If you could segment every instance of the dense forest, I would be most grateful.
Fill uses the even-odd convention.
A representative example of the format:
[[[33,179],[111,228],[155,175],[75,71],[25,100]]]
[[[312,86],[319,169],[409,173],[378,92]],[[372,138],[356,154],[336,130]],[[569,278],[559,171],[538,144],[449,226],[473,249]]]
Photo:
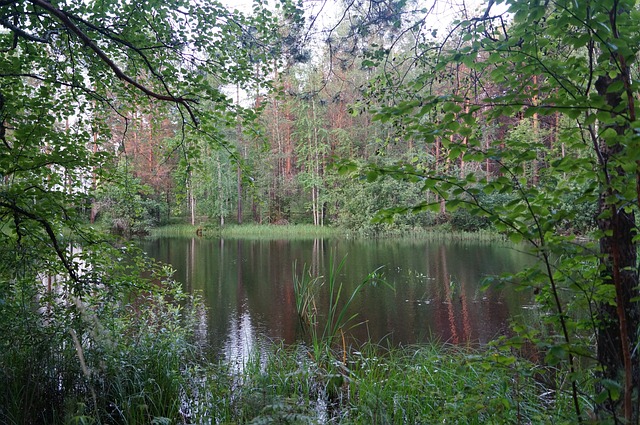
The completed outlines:
[[[91,423],[149,423],[149,416],[120,421],[113,411],[124,408],[109,398],[131,384],[116,365],[133,361],[129,347],[156,341],[175,357],[164,376],[181,373],[179,338],[186,347],[193,318],[171,303],[186,296],[172,282],[170,269],[152,263],[121,239],[112,239],[107,233],[128,236],[148,233],[152,227],[179,222],[216,229],[235,224],[335,226],[368,236],[399,234],[437,227],[443,231],[489,229],[529,248],[539,263],[517,275],[496,278],[496,283],[525,282],[548,312],[542,330],[518,325],[515,338],[501,341],[500,361],[508,365],[526,343],[546,352],[545,363],[553,366],[570,405],[568,422],[638,423],[640,383],[640,321],[636,215],[640,204],[640,130],[636,113],[639,89],[640,11],[632,0],[492,0],[479,5],[450,0],[259,1],[241,10],[216,1],[173,0],[161,2],[0,0],[0,170],[0,381],[8,383],[0,393],[0,422],[13,423]],[[174,339],[154,339],[165,323],[175,325]],[[173,402],[198,396],[173,388]],[[118,346],[116,336],[133,340]]]
[[[140,106],[125,117],[126,126],[114,118],[109,133],[122,176],[110,184],[99,184],[99,192],[91,207],[93,218],[122,233],[143,233],[153,226],[165,224],[178,217],[195,224],[223,225],[231,223],[338,225],[368,235],[388,231],[408,231],[444,223],[461,230],[475,230],[489,225],[489,221],[461,210],[446,213],[444,198],[437,191],[412,182],[384,179],[356,179],[344,170],[344,161],[382,166],[406,163],[420,169],[464,176],[471,172],[491,179],[504,174],[498,159],[468,160],[456,152],[470,137],[447,135],[430,140],[407,132],[399,117],[392,119],[378,115],[382,108],[402,99],[401,87],[433,65],[440,49],[471,49],[471,40],[464,40],[464,31],[455,31],[458,21],[442,28],[426,28],[432,10],[417,10],[418,4],[383,4],[369,11],[366,5],[348,7],[332,29],[304,29],[301,22],[291,18],[279,29],[282,54],[270,60],[279,61],[268,74],[255,76],[269,79],[270,90],[246,90],[239,85],[225,87],[213,77],[208,80],[217,88],[230,92],[229,101],[257,111],[255,116],[239,118],[232,126],[217,124],[225,143],[198,132],[184,136],[175,111]],[[567,120],[559,113],[526,115],[515,111],[496,121],[477,113],[476,134],[484,151],[502,148],[506,141],[526,143],[536,151],[536,159],[529,159],[520,173],[529,186],[537,183],[550,162],[565,157],[570,142],[559,139]],[[411,96],[465,97],[466,103],[458,120],[501,88],[499,83],[465,63],[473,60],[467,58],[464,62],[448,65]],[[561,199],[568,215],[562,225],[569,231],[584,233],[595,227],[593,203],[579,199],[574,190]],[[417,204],[425,201],[440,205],[432,211],[397,216],[392,224],[371,223],[378,210]],[[482,202],[500,204],[511,200],[507,194],[488,194]],[[472,12],[460,8],[454,16],[460,19],[473,18]],[[421,56],[417,62],[417,49],[425,50]]]

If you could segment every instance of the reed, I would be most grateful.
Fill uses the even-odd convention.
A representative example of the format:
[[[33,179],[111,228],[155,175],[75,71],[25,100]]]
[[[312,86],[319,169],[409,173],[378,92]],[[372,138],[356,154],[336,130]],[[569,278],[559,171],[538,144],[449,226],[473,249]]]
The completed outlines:
[[[150,229],[149,237],[194,237],[198,236],[211,237],[266,239],[277,239],[281,238],[294,239],[327,238],[337,237],[348,238],[372,238],[359,232],[329,226],[297,225],[267,225],[253,224],[229,225],[222,228],[210,224],[192,225],[184,223],[180,224],[172,224]],[[374,237],[425,239],[437,241],[467,241],[506,242],[505,236],[495,231],[484,229],[473,232],[458,231],[452,230],[450,226],[443,225],[438,227],[426,228],[415,228],[410,231],[398,233],[399,232],[379,233]]]
[[[46,299],[32,297],[33,302],[43,302],[43,308],[25,308],[22,313],[37,316],[48,308],[52,311],[41,326],[27,326],[36,320],[6,322],[8,308],[0,309],[0,328],[11,330],[12,345],[1,339],[0,365],[0,423],[13,424],[31,423],[72,424],[123,423],[129,424],[184,423],[197,377],[191,373],[199,364],[201,355],[193,334],[199,304],[182,293],[178,287],[165,282],[165,290],[154,292],[127,293],[124,299],[115,300],[107,287],[76,301],[71,315],[65,314],[70,310]],[[8,307],[23,309],[20,304],[8,302]]]
[[[202,232],[201,226],[188,224],[182,223],[184,224],[172,224],[150,229],[149,237],[197,237],[199,228]]]
[[[354,326],[353,322],[358,313],[350,314],[349,309],[354,300],[367,285],[378,283],[386,284],[379,276],[379,268],[370,273],[354,288],[350,294],[344,294],[344,284],[337,279],[346,263],[346,256],[338,264],[331,254],[329,261],[331,265],[326,278],[322,276],[313,276],[307,268],[303,267],[302,275],[298,276],[294,269],[294,290],[297,312],[304,328],[308,331],[316,359],[326,358],[330,359],[337,340],[342,337],[344,351],[344,331]],[[323,287],[325,291],[328,300],[327,316],[319,317],[316,301]]]
[[[357,351],[350,351],[343,366],[345,390],[337,398],[330,384],[331,373],[314,362],[313,348],[302,345],[286,346],[276,344],[254,356],[241,373],[236,385],[226,390],[219,384],[201,389],[217,406],[210,406],[195,418],[197,423],[319,423],[356,424],[387,423],[391,424],[418,423],[447,423],[470,424],[499,423],[572,423],[571,400],[561,391],[555,391],[540,384],[539,377],[554,372],[523,359],[504,357],[488,348],[461,347],[437,343],[416,346],[386,349],[369,343]],[[225,374],[219,368],[215,375]],[[225,400],[223,407],[218,400]]]
[[[325,226],[301,225],[270,225],[245,224],[241,225],[233,225],[227,226],[219,230],[220,236],[230,238],[253,238],[258,239],[262,238],[266,239],[283,238],[293,239],[324,238],[334,237],[340,235],[340,230],[335,228]]]

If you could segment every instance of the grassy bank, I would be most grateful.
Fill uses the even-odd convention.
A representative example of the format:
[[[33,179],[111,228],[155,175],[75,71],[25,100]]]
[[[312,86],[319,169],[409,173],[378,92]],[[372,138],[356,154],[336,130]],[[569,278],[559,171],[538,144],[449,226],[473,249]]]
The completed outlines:
[[[281,238],[295,239],[296,238],[325,238],[337,236],[342,232],[338,229],[329,227],[321,227],[310,225],[261,225],[255,224],[229,225],[222,228],[208,225],[174,224],[151,229],[150,236],[155,237],[191,237],[195,236],[206,237],[210,237],[266,239]]]
[[[211,405],[204,410],[199,420],[207,421],[214,417],[222,422],[257,423],[302,423],[378,424],[435,423],[480,424],[573,423],[570,398],[562,392],[553,390],[539,383],[540,377],[553,376],[553,372],[520,359],[501,357],[485,349],[434,344],[381,351],[380,347],[370,346],[340,356],[325,364],[313,360],[313,355],[302,345],[291,347],[272,346],[271,351],[255,354],[237,377],[233,397],[219,406]],[[211,400],[224,400],[213,395]],[[216,416],[225,411],[225,417]]]
[[[227,226],[219,230],[219,234],[224,237],[235,238],[263,238],[267,239],[274,238],[286,238],[290,239],[301,238],[325,238],[339,236],[342,232],[338,229],[325,226],[320,227],[311,225],[269,225],[247,224],[235,225]]]
[[[283,238],[291,239],[314,238],[346,237],[350,238],[369,237],[356,232],[339,228],[325,226],[321,227],[310,225],[263,225],[255,224],[229,225],[222,228],[207,225],[173,224],[151,229],[150,237],[192,237],[196,236],[211,237],[266,239]],[[492,242],[505,240],[504,236],[494,231],[488,230],[481,230],[474,232],[455,231],[448,226],[443,226],[434,228],[416,229],[410,232],[401,233],[379,234],[375,237],[384,237],[421,238],[433,240],[452,241],[466,240],[473,241],[483,241]]]

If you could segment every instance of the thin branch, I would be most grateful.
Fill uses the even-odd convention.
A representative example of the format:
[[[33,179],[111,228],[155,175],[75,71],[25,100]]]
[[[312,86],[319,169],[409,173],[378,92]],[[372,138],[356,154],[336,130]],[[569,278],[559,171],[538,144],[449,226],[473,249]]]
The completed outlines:
[[[62,248],[60,246],[59,242],[51,224],[45,219],[16,205],[15,203],[9,203],[0,201],[0,206],[39,223],[43,227],[49,238],[56,254],[62,263],[67,272],[73,281],[77,283],[79,282],[79,278],[77,274]]]
[[[47,31],[45,37],[40,37],[29,33],[23,30],[17,26],[5,19],[0,19],[0,25],[1,25],[10,30],[15,34],[20,37],[24,38],[30,41],[42,43],[49,43],[51,39],[51,35],[55,32],[53,31]]]

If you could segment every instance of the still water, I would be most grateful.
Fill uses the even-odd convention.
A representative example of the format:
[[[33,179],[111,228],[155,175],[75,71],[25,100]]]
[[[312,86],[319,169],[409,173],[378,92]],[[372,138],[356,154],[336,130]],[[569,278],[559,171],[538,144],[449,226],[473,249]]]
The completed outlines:
[[[201,330],[214,350],[223,350],[229,355],[241,356],[266,341],[281,341],[290,343],[303,339],[304,335],[296,313],[294,291],[294,274],[301,275],[304,265],[315,275],[327,276],[331,262],[345,260],[345,265],[338,276],[346,295],[371,272],[378,268],[388,285],[367,286],[352,304],[352,313],[359,315],[352,323],[358,325],[348,331],[352,341],[371,341],[384,344],[403,345],[435,340],[457,343],[485,343],[507,331],[509,318],[520,313],[531,297],[530,293],[509,288],[482,290],[483,279],[488,276],[519,270],[532,259],[514,247],[498,243],[459,241],[401,240],[342,240],[338,239],[294,240],[207,239],[195,238],[157,238],[143,241],[143,248],[152,257],[170,264],[176,269],[175,278],[190,292],[200,293],[209,309]],[[320,313],[326,309],[327,297],[322,293],[318,306]]]

